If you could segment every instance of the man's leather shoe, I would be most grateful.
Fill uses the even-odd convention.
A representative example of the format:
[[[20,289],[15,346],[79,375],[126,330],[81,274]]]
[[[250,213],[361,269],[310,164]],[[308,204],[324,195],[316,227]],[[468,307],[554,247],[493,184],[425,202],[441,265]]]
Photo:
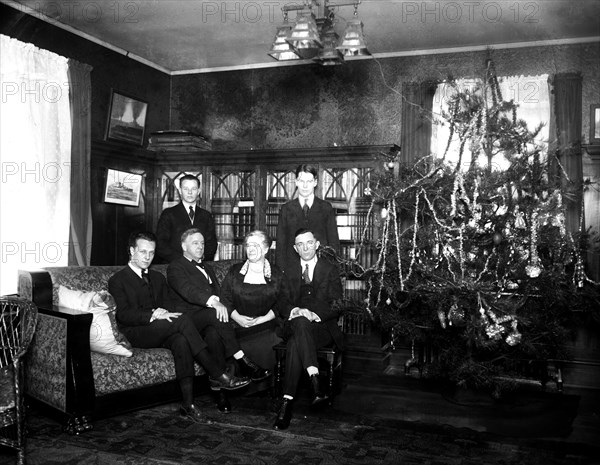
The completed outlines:
[[[264,369],[261,367],[248,357],[245,354],[239,361],[241,365],[242,371],[244,374],[248,375],[253,382],[257,382],[263,380],[267,378],[272,374],[270,370]]]
[[[283,398],[281,404],[276,420],[274,424],[274,428],[278,430],[283,430],[287,429],[290,423],[292,415],[292,399]]]
[[[194,404],[193,404],[188,407],[181,405],[179,411],[180,415],[198,423],[210,424],[214,423],[212,421],[207,419],[199,410]]]
[[[218,393],[217,406],[219,411],[223,413],[231,413],[232,408],[226,392],[225,390],[219,390]]]
[[[234,390],[245,387],[250,383],[250,379],[229,375],[224,373],[217,378],[210,378],[210,384],[211,390],[217,391],[221,389],[230,390]]]
[[[320,385],[318,375],[314,374],[310,376],[311,383],[313,392],[312,405],[316,405],[326,401],[329,399],[329,396],[320,389]]]

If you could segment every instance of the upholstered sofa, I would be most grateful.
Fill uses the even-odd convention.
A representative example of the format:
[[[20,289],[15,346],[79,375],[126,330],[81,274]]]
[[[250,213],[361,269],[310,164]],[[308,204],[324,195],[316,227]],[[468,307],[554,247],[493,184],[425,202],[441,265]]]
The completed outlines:
[[[93,314],[60,306],[58,298],[60,286],[83,291],[106,291],[108,279],[122,266],[91,266],[87,267],[51,267],[36,271],[19,271],[19,295],[33,301],[39,308],[39,319],[35,335],[29,350],[26,363],[26,395],[32,400],[60,415],[66,422],[67,429],[74,434],[91,428],[91,419],[103,417],[126,411],[173,401],[181,397],[176,380],[172,355],[168,349],[132,349],[133,356],[129,357],[95,352],[90,350],[90,330]],[[220,282],[235,260],[225,260],[211,263]],[[198,392],[207,387],[205,371],[197,364],[195,385]],[[167,265],[154,265],[153,269],[166,275]]]

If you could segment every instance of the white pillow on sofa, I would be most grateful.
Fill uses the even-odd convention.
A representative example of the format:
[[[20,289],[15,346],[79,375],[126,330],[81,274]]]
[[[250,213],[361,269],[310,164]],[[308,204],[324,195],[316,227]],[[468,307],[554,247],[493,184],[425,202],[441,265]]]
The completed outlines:
[[[93,318],[90,330],[90,349],[93,351],[106,354],[119,355],[129,357],[133,355],[130,344],[117,328],[115,317],[115,309],[114,300],[110,294],[106,291],[97,292],[93,291],[87,292],[70,289],[60,284],[58,293],[59,305],[93,314]]]

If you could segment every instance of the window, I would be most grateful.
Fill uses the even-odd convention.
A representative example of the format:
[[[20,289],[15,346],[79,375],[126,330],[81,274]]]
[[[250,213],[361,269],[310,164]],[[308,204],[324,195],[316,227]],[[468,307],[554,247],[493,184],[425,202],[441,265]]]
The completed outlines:
[[[17,269],[33,269],[48,266],[68,265],[70,210],[71,123],[69,96],[68,59],[53,53],[2,35],[0,70],[2,77],[3,97],[0,120],[0,150],[2,173],[0,185],[0,208],[1,282],[0,295],[17,292]]]
[[[513,101],[518,104],[517,113],[517,118],[525,121],[529,130],[533,131],[542,122],[544,126],[536,138],[536,143],[544,148],[543,152],[546,156],[549,133],[548,124],[550,120],[550,107],[547,74],[537,76],[515,76],[498,78],[500,90],[504,101]],[[461,79],[456,82],[456,88],[445,82],[438,85],[433,102],[433,112],[435,117],[439,119],[442,124],[434,124],[432,132],[432,153],[440,157],[444,155],[450,135],[450,128],[448,122],[441,115],[449,113],[448,101],[457,89],[461,91],[466,90],[473,92],[480,87],[480,81],[475,79]],[[458,160],[460,141],[455,133],[446,156],[448,163],[455,164]],[[465,147],[462,163],[466,169],[471,162],[471,152],[468,143]],[[503,169],[507,167],[507,161],[501,156],[496,156],[493,161],[495,169]],[[478,164],[484,165],[488,162],[484,155],[479,155]]]

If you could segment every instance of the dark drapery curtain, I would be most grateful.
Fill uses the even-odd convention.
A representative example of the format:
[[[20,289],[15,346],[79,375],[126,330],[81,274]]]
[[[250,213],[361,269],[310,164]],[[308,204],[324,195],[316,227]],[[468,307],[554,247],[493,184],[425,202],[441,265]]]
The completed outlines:
[[[91,173],[90,169],[91,157],[91,82],[90,74],[93,67],[69,59],[68,66],[72,128],[71,147],[71,176],[70,180],[71,190],[69,251],[68,265],[90,266],[92,238],[91,192],[90,187]]]
[[[437,83],[431,82],[416,83],[412,82],[403,83],[402,91],[403,101],[401,131],[401,161],[411,164],[420,158],[430,154],[431,150],[432,124],[431,118],[433,106],[433,100],[437,85]]]
[[[583,177],[581,143],[582,119],[582,76],[577,73],[562,73],[554,75],[553,84],[553,106],[555,121],[556,148],[559,160],[568,178],[563,175],[562,180],[566,200],[566,226],[568,232],[578,232],[582,211],[582,185]]]

